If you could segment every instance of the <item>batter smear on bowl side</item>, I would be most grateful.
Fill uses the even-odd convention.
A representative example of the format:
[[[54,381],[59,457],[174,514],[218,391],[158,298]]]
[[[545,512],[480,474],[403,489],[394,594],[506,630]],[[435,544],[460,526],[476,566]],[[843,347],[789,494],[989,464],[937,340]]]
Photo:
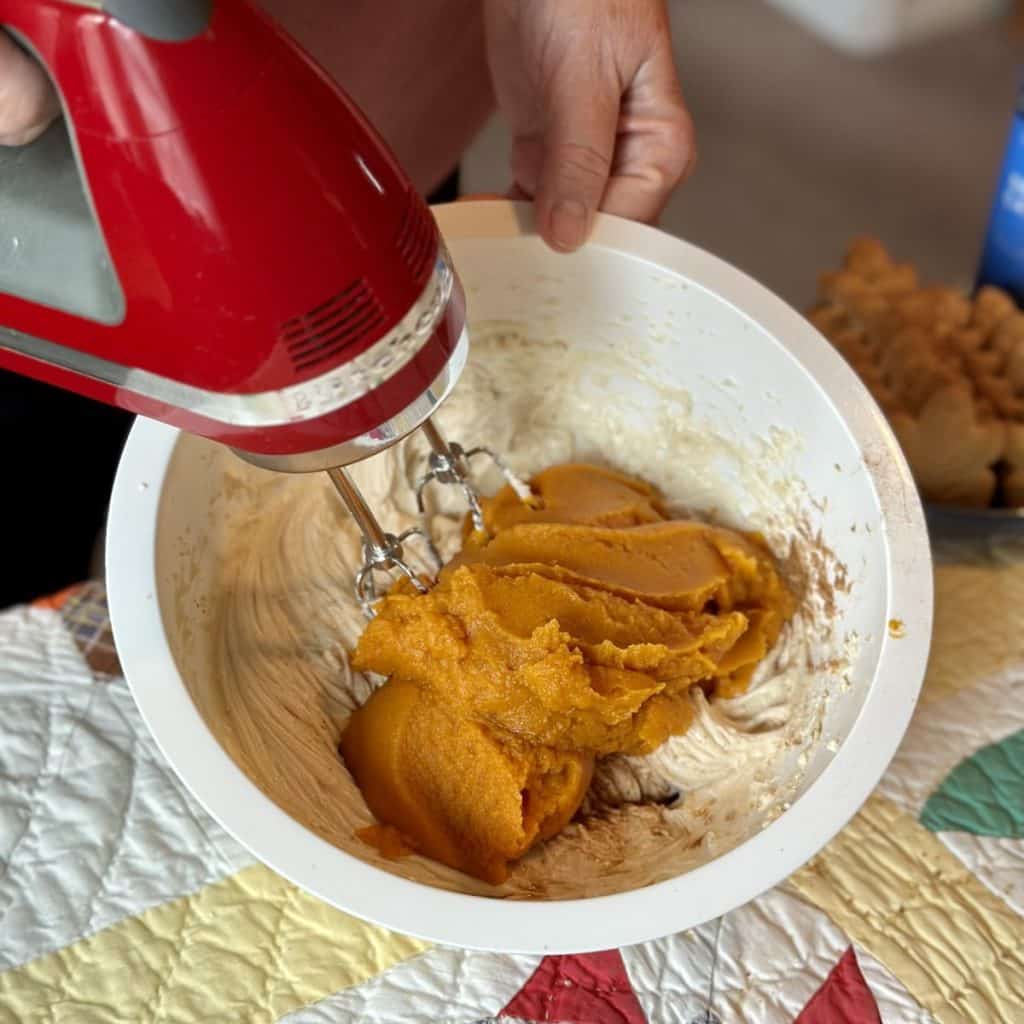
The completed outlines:
[[[655,488],[638,479],[592,465],[568,464],[545,469],[532,480],[533,504],[523,504],[509,487],[484,503],[486,531],[470,532],[427,594],[403,581],[382,601],[354,651],[353,669],[389,677],[349,719],[339,748],[372,813],[389,829],[372,826],[359,834],[385,855],[414,850],[494,885],[506,882],[510,864],[566,826],[585,800],[597,760],[612,755],[647,756],[694,721],[693,687],[712,697],[735,697],[746,690],[756,667],[778,638],[797,605],[760,536],[670,517]]]

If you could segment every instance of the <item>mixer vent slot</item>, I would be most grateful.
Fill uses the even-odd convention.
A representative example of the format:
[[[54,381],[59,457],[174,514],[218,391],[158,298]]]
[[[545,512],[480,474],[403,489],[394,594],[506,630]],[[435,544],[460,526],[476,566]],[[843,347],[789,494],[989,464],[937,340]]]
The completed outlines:
[[[282,325],[280,333],[296,370],[303,371],[333,357],[346,348],[356,344],[370,332],[380,328],[385,322],[384,313],[365,280],[360,278],[329,299],[303,314],[288,320]]]
[[[428,207],[416,193],[410,193],[396,240],[396,247],[401,257],[412,273],[418,277],[425,269],[433,254],[436,234],[436,223]]]

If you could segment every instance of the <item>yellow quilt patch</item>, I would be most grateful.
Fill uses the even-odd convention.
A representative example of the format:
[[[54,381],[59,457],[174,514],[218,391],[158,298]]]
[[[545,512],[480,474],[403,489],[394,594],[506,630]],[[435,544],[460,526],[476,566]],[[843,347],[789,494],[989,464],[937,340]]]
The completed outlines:
[[[938,564],[935,571],[935,617],[930,660],[920,699],[922,703],[932,702],[968,688],[1014,664],[1024,663],[1024,566],[1007,562],[999,564]]]
[[[1024,1001],[1024,920],[979,881],[939,839],[889,801],[875,795],[832,843],[785,884],[821,909],[854,940],[879,959],[940,1022],[980,1024],[1018,1020]]]
[[[427,944],[360,921],[299,890],[266,867],[257,865],[194,893],[122,921],[94,935],[0,975],[0,1020],[15,1020],[22,1024],[61,1022],[80,1024],[159,1022],[187,1024],[200,1020],[269,1024],[289,1012],[371,978],[393,964],[427,948]]]

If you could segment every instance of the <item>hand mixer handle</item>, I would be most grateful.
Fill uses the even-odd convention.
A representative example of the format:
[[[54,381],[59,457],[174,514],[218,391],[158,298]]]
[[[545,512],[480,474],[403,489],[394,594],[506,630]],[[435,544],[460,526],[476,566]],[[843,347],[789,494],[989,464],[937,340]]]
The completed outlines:
[[[102,323],[116,323],[124,317],[124,297],[91,208],[84,171],[65,124],[59,124],[33,145],[17,148],[0,148],[0,224],[0,239],[10,251],[9,259],[0,259],[0,290]],[[99,7],[117,21],[151,39],[179,43],[207,30],[213,0],[103,0]],[[36,24],[51,25],[66,4],[41,0],[32,14]],[[21,28],[7,33],[47,68],[46,59]],[[17,20],[14,10],[25,5],[0,0],[0,23]],[[49,36],[36,30],[31,34],[45,42]]]
[[[67,121],[29,147],[0,157],[0,364],[255,452],[286,454],[332,446],[382,426],[430,389],[455,350],[462,328],[461,301],[428,210],[379,136],[337,84],[250,0],[0,0],[0,28],[6,28],[40,59],[57,86]]]
[[[65,124],[59,124],[33,145],[17,148],[0,148],[0,224],[0,240],[5,241],[10,258],[0,260],[0,290],[102,323],[117,323],[125,314],[124,297],[92,211],[85,185],[86,177]],[[180,42],[197,36],[208,28],[213,0],[105,0],[99,7],[120,23],[153,40]],[[46,59],[24,32],[14,28],[13,39],[46,67]],[[48,24],[45,8],[52,7],[56,18],[65,4],[43,1],[32,12],[37,24]],[[0,0],[0,23],[12,20],[14,8],[26,6]],[[48,33],[35,31],[32,35],[46,41]]]

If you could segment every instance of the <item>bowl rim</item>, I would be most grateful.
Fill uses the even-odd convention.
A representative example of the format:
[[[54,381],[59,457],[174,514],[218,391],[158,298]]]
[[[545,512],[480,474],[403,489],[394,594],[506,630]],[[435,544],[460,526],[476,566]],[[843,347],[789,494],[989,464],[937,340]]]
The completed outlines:
[[[889,572],[888,615],[905,624],[900,639],[884,636],[875,675],[889,680],[883,699],[867,700],[845,741],[817,778],[778,818],[734,849],[678,877],[627,892],[582,899],[543,901],[505,900],[452,892],[392,875],[329,844],[286,814],[253,784],[214,738],[190,697],[165,636],[157,595],[156,534],[162,487],[181,432],[169,426],[140,418],[133,427],[117,472],[109,516],[106,567],[111,623],[122,668],[143,718],[164,755],[199,803],[257,858],[294,883],[343,911],[393,930],[448,945],[510,953],[544,954],[595,951],[656,939],[716,918],[772,888],[820,851],[865,802],[893,757],[908,725],[923,681],[931,635],[933,590],[930,551],[923,510],[906,461],[880,409],[852,370],[805,318],[743,272],[698,247],[648,226],[599,214],[589,245],[609,248],[683,276],[755,321],[800,363],[829,399],[860,449],[878,497]],[[449,239],[535,236],[531,206],[487,199],[434,208],[443,236]]]

